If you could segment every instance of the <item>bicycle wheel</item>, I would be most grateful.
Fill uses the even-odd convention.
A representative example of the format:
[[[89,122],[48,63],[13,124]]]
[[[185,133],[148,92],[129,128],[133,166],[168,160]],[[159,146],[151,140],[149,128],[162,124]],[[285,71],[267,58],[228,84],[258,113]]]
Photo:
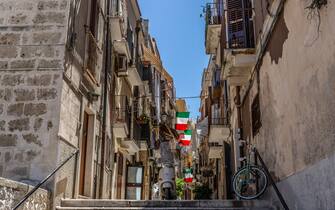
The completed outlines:
[[[254,199],[258,197],[264,193],[266,189],[268,181],[267,177],[264,171],[260,168],[252,165],[253,166],[247,166],[240,169],[235,175],[233,179],[233,189],[237,196],[243,199],[249,200]]]

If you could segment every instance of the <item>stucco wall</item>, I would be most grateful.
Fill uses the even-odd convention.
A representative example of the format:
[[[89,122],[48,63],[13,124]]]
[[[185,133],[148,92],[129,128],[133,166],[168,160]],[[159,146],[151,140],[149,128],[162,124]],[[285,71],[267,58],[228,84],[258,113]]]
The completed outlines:
[[[276,177],[283,178],[296,173],[334,154],[335,148],[334,136],[335,132],[334,126],[335,114],[335,63],[334,59],[335,53],[335,27],[333,23],[335,19],[334,6],[331,2],[320,11],[321,19],[320,32],[317,26],[318,19],[317,15],[308,20],[307,1],[286,1],[282,17],[279,18],[260,70],[260,95],[262,127],[259,134],[256,138],[257,144],[263,156],[271,171],[274,171]]]

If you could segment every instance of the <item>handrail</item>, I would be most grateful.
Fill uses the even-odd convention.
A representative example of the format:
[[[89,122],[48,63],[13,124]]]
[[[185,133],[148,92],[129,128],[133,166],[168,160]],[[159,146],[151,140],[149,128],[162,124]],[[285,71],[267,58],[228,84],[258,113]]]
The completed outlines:
[[[41,185],[42,185],[51,177],[63,166],[74,156],[78,154],[79,150],[78,149],[73,153],[65,160],[56,168],[54,169],[52,173],[51,173],[40,182],[30,191],[21,199],[19,203],[18,202],[12,210],[17,210],[32,194],[39,189]]]
[[[268,169],[260,155],[257,149],[255,148],[254,147],[254,151],[257,158],[259,159],[262,166],[269,179],[270,184],[271,184],[275,191],[282,205],[285,210],[289,210],[289,208],[286,203],[285,200],[279,190]]]

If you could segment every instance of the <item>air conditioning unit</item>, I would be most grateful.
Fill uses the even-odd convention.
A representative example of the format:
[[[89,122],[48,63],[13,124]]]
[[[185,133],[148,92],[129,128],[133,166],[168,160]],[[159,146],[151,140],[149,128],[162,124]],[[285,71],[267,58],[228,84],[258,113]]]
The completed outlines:
[[[120,55],[118,55],[116,59],[116,72],[118,77],[123,77],[128,76],[128,65],[127,56],[122,54]]]

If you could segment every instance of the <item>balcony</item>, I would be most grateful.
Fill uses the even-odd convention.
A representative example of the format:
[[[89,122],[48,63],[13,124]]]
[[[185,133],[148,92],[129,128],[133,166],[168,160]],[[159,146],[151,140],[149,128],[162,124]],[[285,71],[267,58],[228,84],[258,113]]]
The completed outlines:
[[[118,40],[113,40],[113,44],[114,50],[117,54],[121,54],[126,56],[129,61],[131,58],[131,53],[128,45],[128,41],[124,38],[122,38]]]
[[[208,3],[206,4],[205,13],[206,28],[205,37],[205,42],[206,54],[216,54],[218,47],[219,47],[221,30],[221,22],[223,7],[224,6],[218,3]]]
[[[128,98],[125,96],[115,96],[115,107],[117,107],[112,110],[112,115],[111,117],[113,132],[116,138],[128,138],[130,137],[131,119],[131,115]]]
[[[223,148],[222,144],[220,144],[216,142],[211,142],[213,143],[209,143],[209,149],[208,158],[211,159],[217,159],[222,157],[222,155],[221,155],[223,152]]]
[[[128,71],[127,75],[128,73],[127,80],[128,80],[130,85],[133,86],[138,86],[142,85],[142,80],[139,74],[138,70],[135,65],[131,65],[133,66],[128,67],[128,68],[127,72]]]
[[[85,79],[95,88],[99,86],[99,74],[97,70],[98,68],[99,70],[99,56],[101,56],[102,52],[102,51],[96,39],[88,27],[87,26],[85,31],[88,42],[87,49],[87,58],[85,70],[84,75]]]
[[[148,150],[149,147],[150,149],[150,132],[149,123],[141,124],[140,124],[136,122],[134,124],[134,134],[133,132],[134,138],[138,143],[140,150],[144,151]]]
[[[235,86],[241,86],[245,85],[248,81],[250,77],[252,69],[256,62],[255,46],[254,37],[254,30],[252,14],[252,9],[250,8],[244,9],[240,8],[238,9],[228,9],[225,13],[225,21],[226,29],[225,31],[229,34],[226,34],[226,43],[224,51],[225,62],[224,69],[224,79],[227,79],[230,85]]]
[[[226,118],[212,118],[210,119],[209,128],[209,142],[212,143],[221,143],[229,137],[230,133],[230,129]]]
[[[120,2],[116,5],[113,5],[113,9],[112,14],[110,17],[111,31],[111,37],[113,41],[118,40],[122,40],[125,36],[126,32],[126,28],[125,13],[125,6],[123,1],[118,1]]]

